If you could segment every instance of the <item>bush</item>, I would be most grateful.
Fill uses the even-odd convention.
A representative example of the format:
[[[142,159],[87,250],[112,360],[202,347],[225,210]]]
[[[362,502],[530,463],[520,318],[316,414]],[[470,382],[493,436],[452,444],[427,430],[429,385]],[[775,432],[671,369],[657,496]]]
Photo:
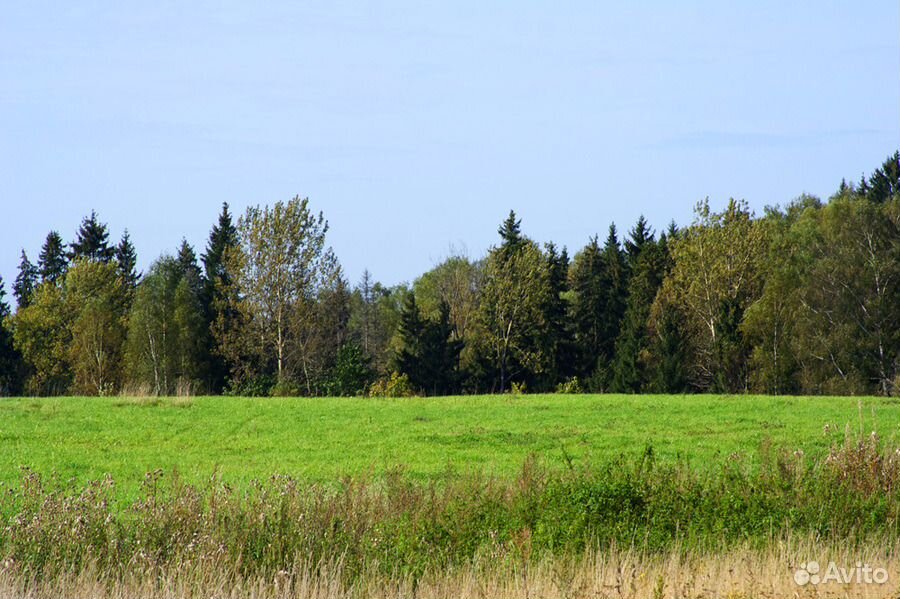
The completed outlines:
[[[302,395],[301,387],[294,381],[288,379],[278,380],[271,388],[270,393],[271,397],[297,397]]]
[[[370,397],[414,397],[416,394],[411,385],[409,378],[406,374],[400,374],[396,372],[392,372],[389,378],[378,380],[369,387],[368,393]]]
[[[373,377],[373,372],[368,359],[358,345],[354,343],[348,343],[341,346],[338,352],[335,364],[327,374],[324,387],[327,395],[336,396],[358,396],[363,395],[369,382]]]
[[[561,394],[580,394],[584,392],[578,377],[573,377],[559,384],[556,389],[556,393]]]
[[[257,375],[241,380],[235,380],[229,381],[227,388],[226,395],[233,396],[260,397],[267,397],[272,395],[272,391],[276,384],[276,377],[269,375]]]

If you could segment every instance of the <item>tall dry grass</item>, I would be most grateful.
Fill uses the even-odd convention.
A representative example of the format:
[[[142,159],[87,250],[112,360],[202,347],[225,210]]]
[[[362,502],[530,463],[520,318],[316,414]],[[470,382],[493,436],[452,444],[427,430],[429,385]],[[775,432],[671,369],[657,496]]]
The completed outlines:
[[[900,587],[900,558],[895,547],[881,545],[852,550],[823,544],[812,537],[777,542],[764,549],[736,547],[719,554],[678,550],[650,554],[632,550],[591,551],[577,558],[554,558],[518,563],[481,561],[458,568],[429,572],[418,578],[401,575],[386,575],[376,568],[348,582],[340,564],[310,565],[301,561],[270,576],[244,576],[226,566],[186,564],[149,575],[139,570],[114,575],[91,567],[45,579],[33,579],[9,569],[0,572],[0,598],[33,599],[294,599],[380,598],[461,599],[560,599],[765,598],[824,597],[896,598]],[[793,576],[798,566],[812,559],[850,569],[859,563],[888,570],[890,579],[882,584],[856,582],[798,585]]]

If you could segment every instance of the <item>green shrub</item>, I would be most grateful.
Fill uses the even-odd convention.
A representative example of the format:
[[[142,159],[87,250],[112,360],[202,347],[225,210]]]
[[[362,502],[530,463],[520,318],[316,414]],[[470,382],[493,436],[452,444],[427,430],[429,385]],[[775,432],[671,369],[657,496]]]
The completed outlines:
[[[556,393],[563,394],[580,394],[585,392],[578,377],[573,377],[559,384],[556,389]]]
[[[416,394],[411,385],[409,378],[406,374],[400,374],[396,372],[392,372],[389,378],[384,379],[380,379],[372,384],[369,388],[368,393],[370,397],[414,397]]]
[[[226,394],[232,396],[257,397],[266,397],[271,396],[277,381],[275,377],[270,375],[259,375],[240,380],[235,380],[229,381],[228,388]]]
[[[336,396],[360,396],[364,394],[367,386],[374,374],[369,360],[358,345],[354,343],[346,343],[339,348],[335,364],[327,374],[324,387],[327,395]]]
[[[302,395],[302,391],[300,385],[293,381],[288,379],[284,379],[276,382],[271,388],[269,393],[273,397],[296,397]]]
[[[512,395],[523,395],[527,393],[527,385],[523,382],[512,382],[511,384],[509,393]]]

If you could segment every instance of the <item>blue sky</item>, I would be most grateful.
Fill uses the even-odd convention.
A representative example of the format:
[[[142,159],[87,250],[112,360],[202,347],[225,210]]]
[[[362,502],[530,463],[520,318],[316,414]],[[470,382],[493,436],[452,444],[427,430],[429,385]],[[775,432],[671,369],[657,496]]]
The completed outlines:
[[[304,196],[331,221],[330,241],[353,283],[365,267],[387,284],[410,280],[445,257],[453,246],[477,257],[495,240],[497,225],[512,207],[522,216],[524,231],[539,241],[553,240],[575,250],[614,221],[625,231],[642,212],[658,229],[672,219],[689,223],[694,203],[708,195],[718,208],[731,196],[747,199],[754,209],[787,201],[803,192],[829,196],[843,177],[856,180],[900,146],[900,10],[896,1],[742,2],[416,2],[29,2],[5,4],[0,25],[0,270],[9,290],[23,246],[34,260],[47,230],[56,229],[70,242],[81,218],[95,208],[117,238],[127,226],[138,249],[142,268],[186,237],[200,252],[223,199],[239,213],[247,206]]]

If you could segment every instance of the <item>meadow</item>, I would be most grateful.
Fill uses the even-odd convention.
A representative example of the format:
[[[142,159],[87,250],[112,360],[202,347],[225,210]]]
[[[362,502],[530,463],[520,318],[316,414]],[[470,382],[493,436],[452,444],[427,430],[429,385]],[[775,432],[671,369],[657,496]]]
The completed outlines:
[[[90,397],[0,399],[0,484],[17,485],[23,467],[83,483],[110,474],[123,494],[133,494],[146,473],[160,469],[170,474],[174,469],[188,482],[200,482],[214,474],[231,484],[243,487],[277,473],[311,481],[334,481],[344,476],[375,475],[401,467],[410,478],[422,481],[440,478],[450,472],[474,472],[501,477],[516,476],[527,458],[534,455],[547,467],[603,463],[620,456],[637,457],[650,445],[659,460],[681,462],[700,470],[734,454],[753,464],[762,444],[820,455],[850,430],[856,435],[877,431],[882,440],[892,444],[900,431],[900,400],[888,398],[733,396],[698,395],[507,395],[400,399],[350,398],[102,398]]]
[[[900,528],[900,403],[880,398],[722,396],[509,395],[412,399],[86,398],[9,399],[0,401],[0,519],[0,596],[25,597],[406,597],[666,597],[897,596]],[[851,565],[864,562],[891,571],[886,585],[796,586],[793,572],[812,557]]]

